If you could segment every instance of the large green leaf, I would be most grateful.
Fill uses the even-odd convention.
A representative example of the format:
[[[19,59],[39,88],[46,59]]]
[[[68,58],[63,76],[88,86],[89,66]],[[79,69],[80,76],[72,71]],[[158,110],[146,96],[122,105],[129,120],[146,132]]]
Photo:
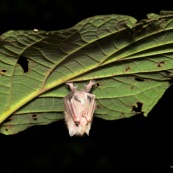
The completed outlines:
[[[104,119],[111,120],[128,117],[141,113],[146,116],[158,101],[169,86],[169,82],[172,77],[173,63],[173,51],[172,47],[173,43],[173,13],[163,12],[161,15],[150,14],[148,19],[137,22],[134,18],[124,15],[104,15],[92,17],[84,20],[69,29],[48,32],[36,30],[22,31],[8,31],[0,36],[0,121],[1,125],[0,132],[6,134],[13,134],[23,130],[34,125],[39,125],[48,124],[63,118],[63,114],[64,108],[63,103],[63,99],[69,92],[64,83],[69,80],[75,81],[79,88],[80,88],[91,79],[95,79],[98,85],[93,88],[92,93],[96,95],[97,107],[94,115]]]

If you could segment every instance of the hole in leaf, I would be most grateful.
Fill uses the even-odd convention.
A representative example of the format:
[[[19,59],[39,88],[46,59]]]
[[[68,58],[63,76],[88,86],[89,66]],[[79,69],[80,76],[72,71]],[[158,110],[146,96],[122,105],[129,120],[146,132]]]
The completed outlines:
[[[159,62],[157,66],[157,67],[161,67],[164,63],[165,65],[164,61],[160,62]]]
[[[136,76],[135,80],[141,82],[145,81],[143,78],[137,77]]]
[[[28,61],[26,57],[22,56],[20,56],[17,63],[21,66],[24,72],[24,73],[28,72]]]
[[[128,67],[130,66],[126,67],[125,72],[126,72],[130,70],[130,67]]]
[[[97,82],[96,85],[97,87],[101,85]]]
[[[7,127],[5,130],[6,131],[8,131]]]
[[[0,75],[3,76],[4,74],[5,72],[6,74],[6,70],[0,70]]]
[[[37,120],[37,116],[38,115],[34,114],[33,113],[32,118],[35,122]]]
[[[136,106],[132,106],[132,111],[138,113],[143,113],[142,110],[143,103],[139,102],[138,103],[137,101]]]

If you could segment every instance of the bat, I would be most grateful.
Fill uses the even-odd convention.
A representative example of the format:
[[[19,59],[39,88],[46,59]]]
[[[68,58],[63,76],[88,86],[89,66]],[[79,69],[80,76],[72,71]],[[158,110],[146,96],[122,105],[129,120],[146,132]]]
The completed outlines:
[[[94,112],[96,108],[96,106],[95,95],[90,93],[89,93],[93,85],[95,85],[96,82],[94,80],[90,80],[83,90],[77,90],[77,88],[78,87],[74,86],[73,82],[69,82],[65,83],[70,87],[71,92],[64,98],[64,104],[65,110],[64,112],[65,116],[65,120],[69,133],[70,136],[75,136],[73,135],[82,136],[86,133],[88,136],[90,130]]]

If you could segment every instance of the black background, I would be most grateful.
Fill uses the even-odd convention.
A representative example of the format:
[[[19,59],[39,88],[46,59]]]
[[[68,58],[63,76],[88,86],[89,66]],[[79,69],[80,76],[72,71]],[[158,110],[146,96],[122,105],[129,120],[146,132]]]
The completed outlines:
[[[69,137],[68,132],[63,120],[51,124],[46,126],[36,126],[28,129],[18,134],[10,136],[5,136],[0,133],[0,172],[5,173],[12,172],[17,173],[44,172],[65,172],[69,169],[74,172],[107,172],[129,172],[133,171],[144,172],[150,172],[154,173],[159,171],[164,172],[173,172],[173,160],[172,143],[173,133],[173,111],[172,107],[173,89],[171,86],[166,92],[162,98],[150,113],[147,118],[142,116],[135,116],[128,119],[124,119],[113,121],[106,121],[95,117],[89,137]],[[143,1],[125,0],[114,1],[106,0],[83,0],[79,1],[69,0],[45,0],[29,1],[16,0],[10,1],[0,0],[0,34],[9,30],[16,29],[33,29],[35,28],[48,31],[53,30],[65,29],[72,26],[81,20],[95,15],[106,14],[124,14],[133,16],[139,20],[145,18],[147,13],[159,13],[160,10],[173,10],[173,3],[169,0],[147,0]]]

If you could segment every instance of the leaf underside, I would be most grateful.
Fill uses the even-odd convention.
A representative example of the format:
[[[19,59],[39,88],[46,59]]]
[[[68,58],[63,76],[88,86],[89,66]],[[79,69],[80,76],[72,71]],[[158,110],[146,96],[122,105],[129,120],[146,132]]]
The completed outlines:
[[[138,22],[132,17],[124,15],[105,15],[95,16],[84,20],[72,27],[68,29],[56,31],[40,31],[35,29],[26,31],[22,30],[12,31],[8,31],[0,36],[0,124],[0,132],[7,135],[17,133],[34,125],[43,125],[48,124],[63,118],[63,114],[64,108],[63,103],[63,99],[69,92],[68,88],[63,84],[67,81],[74,81],[77,86],[82,89],[84,85],[91,79],[96,80],[97,84],[92,90],[92,93],[96,95],[97,108],[95,112],[95,116],[108,120],[112,120],[130,117],[139,114],[147,115],[162,96],[170,84],[173,74],[173,12],[162,11],[160,15],[153,14],[149,14],[148,18]]]

